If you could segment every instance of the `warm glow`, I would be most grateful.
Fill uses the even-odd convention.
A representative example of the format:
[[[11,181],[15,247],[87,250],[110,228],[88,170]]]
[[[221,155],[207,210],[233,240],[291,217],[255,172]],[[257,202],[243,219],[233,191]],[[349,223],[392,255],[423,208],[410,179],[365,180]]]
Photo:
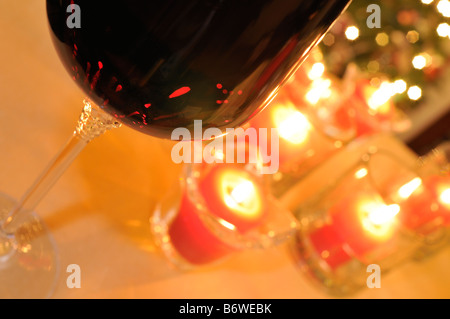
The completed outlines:
[[[306,117],[302,113],[298,111],[294,108],[284,107],[280,107],[275,109],[274,116],[274,123],[278,130],[279,136],[284,139],[294,144],[300,144],[305,142],[308,138],[312,127],[310,123]]]
[[[438,11],[445,17],[450,17],[450,2],[447,0],[440,0],[437,6]]]
[[[379,88],[371,95],[369,94],[375,89],[369,86],[365,89],[366,93],[366,96],[370,96],[368,100],[368,105],[371,110],[381,113],[386,113],[390,111],[391,107],[389,103],[390,99],[396,93],[395,84],[389,83],[384,81]]]
[[[231,210],[235,214],[242,217],[253,219],[257,218],[261,215],[262,203],[261,195],[253,182],[245,177],[241,176],[241,172],[235,171],[225,171],[219,180],[222,197],[225,203]]]
[[[214,153],[213,156],[217,159],[221,161],[223,161],[225,159],[225,155],[222,150],[218,150],[214,149]]]
[[[422,179],[418,177],[417,177],[405,184],[398,190],[398,194],[402,199],[406,199],[410,197],[422,184]]]
[[[366,175],[367,177],[368,171],[366,168],[363,168],[359,170],[355,173],[355,178],[357,179],[361,179],[365,177]]]
[[[321,98],[328,98],[330,97],[332,93],[330,88],[331,86],[331,80],[327,79],[317,78],[319,79],[314,80],[309,91],[307,92],[305,97],[308,102],[313,105],[317,104]]]
[[[410,87],[407,93],[409,98],[414,101],[419,100],[422,96],[422,91],[420,87],[416,86],[411,86],[413,87]]]
[[[320,78],[323,74],[325,70],[325,67],[323,63],[319,62],[313,65],[309,73],[308,72],[308,77],[312,80],[314,80]]]
[[[389,205],[385,205],[384,204],[380,205],[374,205],[369,212],[368,218],[372,224],[379,226],[388,223],[390,223],[394,218],[400,211],[400,206],[396,204]]]
[[[385,240],[391,238],[394,228],[395,222],[395,218],[400,211],[400,206],[396,204],[389,205],[379,202],[372,202],[363,202],[359,207],[360,216],[363,227],[368,233],[379,240]]]
[[[432,3],[434,0],[422,0],[420,1],[424,4],[428,4],[427,5]]]
[[[345,32],[345,36],[348,37],[346,38],[352,41],[357,39],[359,36],[359,29],[355,26],[351,26],[347,28]]]
[[[440,193],[439,200],[442,204],[450,207],[450,188],[446,188],[445,190]]]
[[[244,202],[249,200],[254,194],[255,193],[255,189],[253,183],[250,181],[244,181],[236,186],[231,192],[230,197],[233,199],[235,203],[239,204],[244,203]]]

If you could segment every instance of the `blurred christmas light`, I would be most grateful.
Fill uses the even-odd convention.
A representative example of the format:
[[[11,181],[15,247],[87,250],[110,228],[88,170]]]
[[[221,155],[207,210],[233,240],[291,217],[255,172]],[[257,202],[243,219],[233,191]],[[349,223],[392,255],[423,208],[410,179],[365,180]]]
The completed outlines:
[[[437,32],[440,37],[446,37],[450,35],[450,25],[446,23],[442,23],[440,24],[439,24],[436,30]]]
[[[388,45],[389,41],[389,36],[384,32],[380,33],[378,33],[375,39],[376,43],[380,46],[384,46]]]
[[[374,61],[370,61],[367,66],[368,71],[372,73],[375,73],[379,71],[380,65],[378,61],[372,60]]]
[[[407,33],[406,38],[409,42],[413,44],[419,41],[420,36],[418,32],[414,30],[412,30]]]
[[[322,42],[324,45],[328,46],[332,46],[335,42],[335,36],[333,34],[329,33],[324,37],[324,38]]]
[[[450,17],[450,2],[447,0],[440,0],[437,6],[438,11],[445,17]]]
[[[360,31],[359,30],[356,26],[351,26],[346,29],[345,34],[347,38],[347,39],[352,41],[357,39],[359,36]]]
[[[411,86],[413,87],[410,87],[407,93],[409,98],[412,100],[416,101],[420,99],[422,96],[422,91],[420,87],[416,86]]]
[[[407,83],[403,80],[399,79],[401,80],[396,80],[394,83],[394,89],[397,94],[400,94],[404,93],[407,89]]]
[[[414,67],[415,68],[420,70],[427,66],[427,62],[426,58],[422,55],[418,55],[414,57],[412,62]]]
[[[399,94],[391,101],[398,109],[407,110],[420,106],[415,101],[426,95],[422,88],[437,85],[438,79],[445,75],[442,71],[448,64],[450,45],[450,21],[446,17],[450,17],[450,0],[426,0],[416,1],[404,0],[400,1],[388,0],[385,8],[391,12],[383,15],[383,22],[390,28],[374,29],[362,27],[366,21],[367,17],[359,14],[366,9],[366,5],[354,2],[346,12],[342,23],[335,26],[329,34],[334,37],[332,46],[322,45],[326,72],[339,76],[345,74],[347,65],[354,63],[375,88],[380,86],[383,79],[392,82],[400,78],[406,82],[399,82],[395,94]],[[415,88],[410,91],[413,100],[405,93],[412,83],[423,90]],[[371,80],[378,76],[381,80]],[[352,39],[357,39],[355,44]]]

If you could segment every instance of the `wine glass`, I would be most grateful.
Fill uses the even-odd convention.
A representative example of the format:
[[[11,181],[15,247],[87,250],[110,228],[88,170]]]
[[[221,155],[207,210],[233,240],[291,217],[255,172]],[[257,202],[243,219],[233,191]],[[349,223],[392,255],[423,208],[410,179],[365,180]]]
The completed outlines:
[[[161,138],[171,138],[171,133],[175,128],[184,127],[192,131],[196,120],[203,120],[203,128],[216,127],[223,131],[242,125],[266,106],[275,95],[279,87],[297,68],[351,0],[241,0],[151,1],[123,0],[112,3],[105,0],[47,0],[46,4],[51,36],[60,58],[69,74],[87,96],[76,129],[66,145],[17,203],[6,195],[0,194],[0,294],[1,298],[43,298],[51,295],[58,269],[54,243],[44,224],[33,211],[42,198],[89,141],[108,130],[124,124],[144,133]]]

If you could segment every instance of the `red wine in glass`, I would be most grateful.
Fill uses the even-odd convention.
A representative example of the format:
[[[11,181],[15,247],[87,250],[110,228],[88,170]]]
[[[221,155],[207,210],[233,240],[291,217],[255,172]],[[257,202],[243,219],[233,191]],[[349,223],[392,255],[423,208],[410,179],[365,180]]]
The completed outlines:
[[[240,126],[264,107],[270,96],[327,30],[349,1],[335,0],[169,0],[162,1],[122,0],[112,2],[103,0],[47,0],[48,17],[56,49],[67,70],[75,81],[96,104],[128,126],[154,136],[169,138],[172,131],[178,127],[192,128],[195,120],[202,120],[204,128],[211,127],[224,128]],[[69,28],[66,21],[72,12],[67,8],[71,3],[79,6],[80,28]]]
[[[214,127],[222,129],[240,126],[265,107],[280,86],[296,69],[351,0],[119,0],[115,1],[97,0],[47,0],[47,10],[51,36],[57,51],[67,71],[84,92],[98,107],[86,102],[74,133],[68,143],[41,174],[18,202],[0,193],[0,298],[37,298],[48,297],[54,287],[58,267],[54,243],[40,218],[33,212],[37,204],[91,139],[122,123],[142,132],[167,139],[175,128],[183,127],[193,130],[194,120],[202,120],[204,129]],[[68,23],[74,13],[79,19],[78,24]]]

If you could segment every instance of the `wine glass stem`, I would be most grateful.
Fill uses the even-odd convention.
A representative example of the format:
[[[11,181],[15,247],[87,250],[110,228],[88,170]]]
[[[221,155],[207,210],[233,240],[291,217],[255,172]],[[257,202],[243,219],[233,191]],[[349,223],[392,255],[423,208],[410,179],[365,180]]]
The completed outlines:
[[[36,206],[52,187],[69,166],[90,141],[96,137],[101,135],[108,130],[114,128],[119,127],[120,123],[113,117],[94,106],[87,100],[85,100],[83,110],[78,121],[77,126],[73,134],[65,146],[60,152],[41,174],[6,217],[0,225],[0,240],[8,238],[11,232],[7,228],[23,213],[32,212]]]

